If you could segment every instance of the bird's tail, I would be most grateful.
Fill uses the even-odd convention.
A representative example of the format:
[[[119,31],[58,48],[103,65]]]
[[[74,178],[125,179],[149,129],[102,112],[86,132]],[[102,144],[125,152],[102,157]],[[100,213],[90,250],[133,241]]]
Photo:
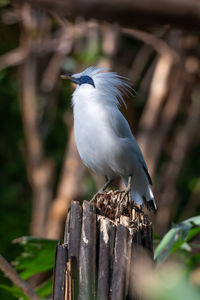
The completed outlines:
[[[155,199],[151,189],[150,184],[148,187],[149,191],[148,195],[144,196],[146,195],[143,196],[143,200],[148,210],[155,213],[157,211],[157,207]]]
[[[156,203],[151,187],[151,183],[148,178],[148,177],[145,172],[141,169],[137,169],[139,170],[135,170],[135,176],[133,176],[132,180],[131,195],[132,201],[139,205],[142,205],[143,203],[144,202],[148,210],[155,213],[157,211],[157,207]],[[125,184],[127,184],[126,182],[125,180]]]
[[[144,204],[142,203],[144,202],[148,210],[155,213],[157,211],[157,207],[155,199],[150,186],[149,184],[143,191],[143,192],[138,191],[133,187],[132,186],[131,193],[131,198],[136,204],[140,205]]]

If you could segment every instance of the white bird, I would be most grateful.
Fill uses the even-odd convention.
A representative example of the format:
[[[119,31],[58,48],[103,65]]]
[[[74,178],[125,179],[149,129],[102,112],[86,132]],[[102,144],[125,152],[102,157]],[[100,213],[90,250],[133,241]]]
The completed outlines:
[[[89,67],[81,73],[72,75],[61,75],[61,77],[70,80],[77,85],[72,97],[73,112],[74,118],[74,129],[77,148],[81,158],[84,164],[95,172],[106,176],[108,180],[101,190],[102,192],[109,186],[113,179],[118,176],[122,177],[126,186],[126,195],[130,190],[132,199],[137,205],[142,205],[144,201],[148,209],[155,212],[157,209],[156,203],[151,188],[151,180],[148,169],[140,149],[132,133],[127,121],[119,110],[120,102],[124,102],[121,93],[129,91],[131,88],[126,78],[102,68],[93,67]]]

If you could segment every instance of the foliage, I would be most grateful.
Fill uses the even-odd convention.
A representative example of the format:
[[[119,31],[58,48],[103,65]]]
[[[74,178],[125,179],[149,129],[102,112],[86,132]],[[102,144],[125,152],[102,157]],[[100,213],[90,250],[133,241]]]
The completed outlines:
[[[152,283],[150,291],[150,299],[159,300],[172,300],[170,299],[183,300],[191,299],[195,300],[200,298],[200,286],[195,285],[190,279],[195,272],[195,269],[200,262],[200,253],[195,253],[195,249],[200,248],[198,244],[193,243],[193,239],[198,237],[200,230],[200,216],[195,216],[173,226],[162,239],[155,250],[154,255],[158,265],[155,278],[154,284]],[[184,253],[184,260],[180,263],[170,263],[169,260],[174,253],[181,259]]]
[[[189,252],[191,251],[191,247],[189,243],[200,231],[200,216],[196,216],[188,219],[180,223],[173,226],[163,238],[160,243],[156,248],[154,257],[158,264],[162,263],[166,260],[169,255],[181,249]]]
[[[23,237],[19,242],[21,246],[23,246],[24,250],[20,256],[15,259],[14,263],[16,270],[20,271],[20,274],[23,279],[27,279],[34,275],[35,274],[46,271],[50,270],[53,268],[54,260],[54,254],[57,241],[32,237]]]
[[[28,299],[24,294],[18,287],[14,286],[8,286],[4,284],[0,284],[0,287],[1,289],[6,291],[14,297],[19,299],[28,300]]]
[[[45,271],[50,271],[51,275],[54,263],[54,258],[55,248],[57,244],[57,241],[32,237],[24,237],[19,239],[15,242],[19,243],[23,249],[22,253],[17,257],[13,263],[16,269],[19,273],[22,279],[26,280],[32,276],[36,274],[40,274]],[[42,285],[38,287],[36,291],[39,296],[43,298],[51,294],[52,288],[52,276],[49,277]],[[27,298],[20,289],[14,286],[10,286],[2,284],[1,283],[0,288],[1,288],[7,291],[17,298],[24,299],[26,300]]]

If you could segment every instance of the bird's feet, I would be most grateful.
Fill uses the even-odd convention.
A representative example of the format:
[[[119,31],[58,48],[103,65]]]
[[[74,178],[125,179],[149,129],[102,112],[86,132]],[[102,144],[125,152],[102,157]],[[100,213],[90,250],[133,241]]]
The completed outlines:
[[[91,200],[92,203],[95,199],[97,195],[97,194],[101,194],[106,190],[108,186],[112,183],[113,179],[109,179],[104,185],[103,187],[99,189],[97,193],[95,193],[95,194]]]
[[[124,194],[121,199],[119,204],[121,204],[125,199],[127,195],[130,196],[129,193],[130,195],[131,188],[131,184],[132,176],[129,176],[128,180],[128,184],[124,192]],[[128,197],[129,200],[131,197]]]

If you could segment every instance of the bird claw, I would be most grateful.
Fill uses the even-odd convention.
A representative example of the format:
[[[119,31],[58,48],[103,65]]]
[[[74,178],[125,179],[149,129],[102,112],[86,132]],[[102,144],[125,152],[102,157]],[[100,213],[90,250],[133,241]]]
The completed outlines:
[[[121,200],[120,201],[121,204],[125,199],[128,194],[128,201],[131,197],[130,198],[131,184],[132,176],[129,176],[128,181],[128,185],[124,191],[124,195],[123,195]]]

